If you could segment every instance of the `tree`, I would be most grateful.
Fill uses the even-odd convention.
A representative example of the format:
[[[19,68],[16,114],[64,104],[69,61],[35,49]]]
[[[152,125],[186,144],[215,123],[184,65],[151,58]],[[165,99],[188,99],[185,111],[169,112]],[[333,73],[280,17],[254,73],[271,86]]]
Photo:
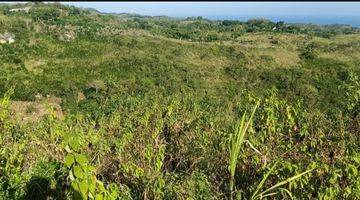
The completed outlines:
[[[31,15],[34,20],[37,21],[41,20],[50,21],[54,20],[60,17],[60,11],[58,8],[54,7],[36,7],[31,10]]]
[[[236,25],[240,24],[240,21],[236,20],[223,20],[221,23],[222,25],[227,26]]]
[[[315,44],[313,43],[308,44],[305,48],[304,48],[300,50],[300,54],[299,56],[301,59],[310,60],[316,59],[318,56],[318,54],[316,50],[315,49]]]

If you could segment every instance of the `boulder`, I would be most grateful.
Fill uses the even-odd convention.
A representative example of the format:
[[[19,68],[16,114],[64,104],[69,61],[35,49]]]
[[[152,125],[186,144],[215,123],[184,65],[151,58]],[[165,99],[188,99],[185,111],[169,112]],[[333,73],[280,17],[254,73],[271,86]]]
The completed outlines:
[[[15,42],[15,35],[11,33],[6,32],[2,34],[0,34],[0,44],[11,43]]]
[[[74,40],[76,35],[75,32],[71,31],[67,32],[63,34],[62,33],[59,37],[59,40],[64,41],[70,41]]]

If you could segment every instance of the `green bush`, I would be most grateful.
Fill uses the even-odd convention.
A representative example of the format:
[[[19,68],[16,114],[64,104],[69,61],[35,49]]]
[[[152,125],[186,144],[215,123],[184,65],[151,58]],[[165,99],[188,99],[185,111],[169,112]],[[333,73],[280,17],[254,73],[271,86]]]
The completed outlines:
[[[57,20],[60,16],[60,10],[57,8],[50,6],[43,6],[39,7],[35,7],[30,10],[31,18],[32,16],[33,20],[37,21],[41,20],[45,21],[49,21],[49,22]]]

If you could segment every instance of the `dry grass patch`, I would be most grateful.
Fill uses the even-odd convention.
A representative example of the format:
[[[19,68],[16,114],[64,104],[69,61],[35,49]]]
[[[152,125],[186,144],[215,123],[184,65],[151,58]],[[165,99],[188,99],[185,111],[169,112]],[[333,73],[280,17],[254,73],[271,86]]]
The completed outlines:
[[[291,67],[297,65],[297,63],[301,60],[298,56],[298,52],[287,49],[281,48],[269,48],[265,49],[252,49],[250,55],[254,55],[254,59],[251,59],[251,65],[256,66],[261,66],[265,63],[259,58],[262,56],[269,56],[273,58],[276,65],[276,67]]]
[[[21,122],[38,122],[42,117],[53,114],[59,119],[63,119],[64,117],[60,104],[61,104],[61,98],[55,97],[48,97],[46,98],[40,99],[36,101],[12,101],[10,105],[10,108],[11,116],[17,120]]]
[[[42,59],[32,59],[34,60],[29,60],[25,61],[25,67],[28,71],[37,72],[41,72],[42,70],[38,68],[40,66],[45,64],[45,61]]]

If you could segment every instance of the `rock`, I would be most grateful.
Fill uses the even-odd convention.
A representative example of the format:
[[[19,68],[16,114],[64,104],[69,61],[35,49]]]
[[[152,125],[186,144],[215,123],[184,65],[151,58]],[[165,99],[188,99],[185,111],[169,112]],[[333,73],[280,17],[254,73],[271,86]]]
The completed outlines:
[[[35,99],[38,101],[42,99],[44,97],[39,93],[35,95]]]
[[[0,34],[0,43],[3,44],[7,43],[11,43],[15,42],[15,35],[11,33],[6,32],[2,34]]]
[[[19,8],[11,9],[8,11],[13,12],[18,12],[23,11],[27,13],[28,13],[31,8],[32,7],[25,7],[23,8]]]
[[[59,36],[59,40],[64,41],[71,41],[75,39],[75,34],[76,36],[75,32],[71,31],[69,32],[67,32]]]
[[[78,92],[77,95],[77,100],[78,102],[83,100],[87,98],[85,96],[82,92]]]
[[[106,91],[107,89],[107,87],[104,81],[100,80],[95,80],[91,82],[87,85],[89,87],[87,88],[91,88],[95,89],[96,93],[99,91]]]
[[[8,41],[8,43],[12,43],[16,41],[12,38],[11,37]]]

